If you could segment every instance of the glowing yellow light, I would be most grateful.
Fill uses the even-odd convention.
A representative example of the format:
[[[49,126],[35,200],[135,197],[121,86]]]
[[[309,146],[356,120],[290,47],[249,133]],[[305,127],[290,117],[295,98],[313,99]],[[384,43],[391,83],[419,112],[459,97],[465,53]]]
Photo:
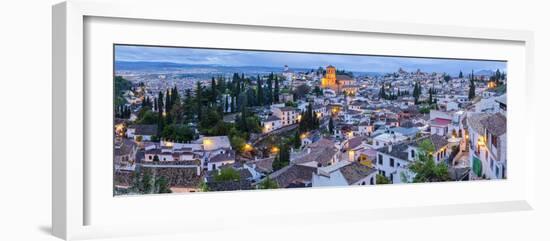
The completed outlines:
[[[317,118],[321,118],[321,113],[316,113]]]
[[[248,143],[243,146],[245,147],[243,147],[245,151],[249,151],[253,150],[253,147],[249,144]]]
[[[298,115],[297,120],[300,121],[301,121],[302,117],[301,115]]]
[[[208,139],[204,139],[203,141],[203,145],[205,149],[210,149],[213,144],[212,140]]]
[[[173,145],[173,143],[168,141],[166,141],[164,142],[165,146],[170,147],[174,146]]]
[[[274,146],[275,147],[272,147],[271,151],[274,155],[275,154],[279,152],[279,148]]]
[[[118,136],[122,136],[123,134],[124,124],[120,123],[122,124],[119,124],[115,125],[115,130]]]
[[[351,161],[355,160],[354,159],[355,153],[355,151],[351,150],[348,152],[349,158],[347,158]]]
[[[485,141],[483,136],[480,136],[478,139],[478,145],[483,146],[485,146]]]

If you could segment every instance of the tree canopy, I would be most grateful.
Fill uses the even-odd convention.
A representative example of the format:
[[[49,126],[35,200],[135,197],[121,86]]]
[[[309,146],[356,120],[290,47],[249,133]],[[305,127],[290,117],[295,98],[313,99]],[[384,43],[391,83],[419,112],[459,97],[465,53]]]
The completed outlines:
[[[428,140],[425,140],[420,143],[418,150],[418,154],[416,160],[411,164],[410,169],[415,175],[412,181],[416,183],[423,182],[435,182],[450,181],[450,176],[448,170],[447,164],[444,162],[436,163],[433,157],[433,155],[435,148],[432,142]]]

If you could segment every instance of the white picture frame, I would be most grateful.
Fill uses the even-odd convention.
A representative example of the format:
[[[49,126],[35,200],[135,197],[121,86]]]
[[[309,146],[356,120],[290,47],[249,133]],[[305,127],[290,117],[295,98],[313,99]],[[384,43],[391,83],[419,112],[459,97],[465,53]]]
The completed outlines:
[[[141,217],[117,218],[108,202],[91,202],[102,203],[90,209],[89,199],[94,199],[86,172],[94,168],[84,159],[87,154],[85,147],[86,123],[90,117],[86,98],[88,85],[84,81],[87,69],[85,42],[86,18],[108,18],[157,22],[157,26],[166,23],[192,23],[222,25],[226,28],[249,27],[270,31],[269,29],[330,32],[335,33],[363,33],[389,35],[398,38],[418,37],[429,39],[451,39],[458,42],[472,40],[489,43],[498,42],[520,46],[518,66],[522,69],[509,96],[509,127],[512,138],[520,136],[515,125],[524,124],[521,134],[522,140],[510,141],[510,160],[521,159],[520,173],[507,180],[492,182],[479,182],[457,185],[445,183],[419,185],[378,187],[370,193],[397,196],[407,188],[426,198],[433,196],[433,192],[443,192],[450,189],[462,193],[474,187],[480,193],[490,190],[510,190],[506,193],[489,198],[473,198],[465,200],[437,200],[423,201],[419,198],[406,202],[397,201],[384,205],[385,200],[367,202],[369,208],[329,208],[315,212],[315,206],[295,208],[288,203],[283,203],[280,209],[256,213],[240,209],[236,211],[216,209],[211,212],[220,221],[210,221],[209,228],[229,228],[236,224],[229,223],[220,216],[228,214],[243,222],[251,218],[262,218],[274,223],[284,221],[288,225],[297,225],[304,222],[336,222],[369,220],[376,219],[522,210],[533,209],[535,164],[534,145],[534,127],[526,117],[534,113],[531,108],[533,76],[533,33],[528,31],[503,30],[387,22],[370,22],[341,19],[304,18],[276,14],[257,16],[209,15],[193,3],[173,1],[167,2],[97,1],[73,0],[53,6],[53,115],[53,169],[52,220],[53,234],[64,239],[79,239],[112,236],[203,231],[205,220],[197,219],[199,213],[190,214],[188,220],[181,218],[181,210],[159,215],[145,209]],[[301,200],[324,198],[328,195],[360,199],[369,194],[360,188],[296,190],[202,194],[193,197],[186,195],[132,197],[123,199],[111,197],[118,205],[141,208],[144,203],[169,207],[180,204],[195,205],[199,203],[213,204],[213,200],[247,200],[254,203],[285,197],[295,197]],[[130,224],[132,218],[136,223],[151,220],[169,220],[174,225],[151,225],[149,229],[140,229]],[[108,209],[98,216],[113,215],[113,222],[106,223],[105,218],[90,223],[89,217]],[[187,9],[186,14],[182,16],[180,9]],[[331,219],[322,218],[329,215]],[[215,217],[208,216],[209,221]]]

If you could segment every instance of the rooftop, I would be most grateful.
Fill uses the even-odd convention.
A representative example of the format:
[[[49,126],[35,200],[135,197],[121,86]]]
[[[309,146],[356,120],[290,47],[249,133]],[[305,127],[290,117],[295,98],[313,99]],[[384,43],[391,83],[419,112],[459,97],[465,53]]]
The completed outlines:
[[[376,172],[376,168],[371,168],[358,162],[352,162],[352,163],[341,168],[340,167],[340,171],[348,183],[350,185],[354,184],[375,172]]]
[[[432,120],[431,120],[430,124],[432,125],[439,126],[446,126],[450,124],[451,122],[451,120],[449,119],[440,118],[436,118]]]

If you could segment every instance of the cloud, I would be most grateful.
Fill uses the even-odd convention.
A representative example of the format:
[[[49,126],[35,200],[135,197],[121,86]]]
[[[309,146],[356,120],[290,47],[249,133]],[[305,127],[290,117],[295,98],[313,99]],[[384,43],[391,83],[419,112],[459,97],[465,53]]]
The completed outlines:
[[[488,69],[493,70],[500,69],[506,71],[506,61],[466,60],[427,58],[400,57],[327,54],[260,51],[215,49],[167,47],[116,45],[115,50],[115,59],[119,61],[146,61],[212,65],[239,66],[262,66],[277,67],[286,65],[296,68],[316,68],[320,66],[334,65],[338,68],[354,71],[371,72],[393,72],[400,68],[410,71],[420,70],[430,72],[444,72],[457,75],[459,71],[468,72]]]

